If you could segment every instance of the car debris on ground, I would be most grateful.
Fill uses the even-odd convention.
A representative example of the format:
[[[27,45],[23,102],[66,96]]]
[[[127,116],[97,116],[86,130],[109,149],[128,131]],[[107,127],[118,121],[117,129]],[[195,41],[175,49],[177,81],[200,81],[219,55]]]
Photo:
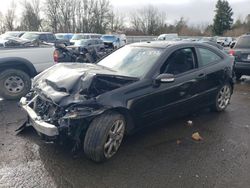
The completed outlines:
[[[196,141],[201,141],[204,139],[200,136],[199,132],[196,132],[192,134],[192,139]]]

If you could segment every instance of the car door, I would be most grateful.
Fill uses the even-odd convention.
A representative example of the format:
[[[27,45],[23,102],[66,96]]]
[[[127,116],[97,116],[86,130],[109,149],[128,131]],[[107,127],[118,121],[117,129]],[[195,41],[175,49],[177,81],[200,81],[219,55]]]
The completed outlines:
[[[151,84],[147,89],[147,94],[145,94],[141,97],[137,99],[134,104],[132,109],[133,113],[138,115],[141,121],[139,124],[142,126],[150,122],[154,122],[160,120],[182,115],[187,112],[193,110],[197,107],[198,108],[199,104],[196,104],[197,97],[199,94],[199,82],[206,77],[201,70],[200,72],[197,68],[197,58],[195,50],[192,46],[192,48],[183,48],[177,49],[170,54],[160,68],[160,74],[166,73],[173,74],[175,78],[174,82],[170,83],[162,83],[158,86]]]
[[[208,105],[212,103],[213,102],[216,95],[217,91],[218,90],[225,79],[225,72],[223,64],[219,64],[223,61],[223,56],[212,48],[198,46],[197,48],[196,46],[198,56],[199,68],[199,70],[203,71],[206,75],[206,79],[202,80],[200,83],[200,100],[204,105]]]

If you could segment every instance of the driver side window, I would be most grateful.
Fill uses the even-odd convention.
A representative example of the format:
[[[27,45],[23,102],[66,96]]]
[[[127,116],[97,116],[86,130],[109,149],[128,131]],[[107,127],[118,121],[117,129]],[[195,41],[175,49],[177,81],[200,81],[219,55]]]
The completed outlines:
[[[177,50],[170,55],[164,64],[161,68],[160,72],[162,73],[166,73],[176,75],[186,72],[195,68],[195,58],[194,49],[192,48],[185,48]]]

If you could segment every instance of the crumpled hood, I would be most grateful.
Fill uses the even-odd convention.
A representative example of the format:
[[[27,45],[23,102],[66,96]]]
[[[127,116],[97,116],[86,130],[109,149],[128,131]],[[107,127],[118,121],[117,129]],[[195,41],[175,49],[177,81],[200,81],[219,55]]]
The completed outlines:
[[[81,100],[86,100],[90,98],[94,97],[111,90],[115,89],[132,82],[138,80],[137,78],[124,76],[115,71],[99,65],[94,64],[76,63],[67,63],[63,64],[57,64],[41,73],[34,78],[33,85],[33,90],[38,91],[36,92],[51,100],[56,104],[62,103],[65,105]],[[64,101],[67,100],[67,102]]]

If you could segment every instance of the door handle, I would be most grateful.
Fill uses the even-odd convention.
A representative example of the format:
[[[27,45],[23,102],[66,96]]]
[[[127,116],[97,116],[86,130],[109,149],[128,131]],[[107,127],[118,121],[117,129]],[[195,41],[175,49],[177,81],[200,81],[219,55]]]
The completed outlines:
[[[197,78],[203,78],[207,75],[205,73],[200,73]]]

